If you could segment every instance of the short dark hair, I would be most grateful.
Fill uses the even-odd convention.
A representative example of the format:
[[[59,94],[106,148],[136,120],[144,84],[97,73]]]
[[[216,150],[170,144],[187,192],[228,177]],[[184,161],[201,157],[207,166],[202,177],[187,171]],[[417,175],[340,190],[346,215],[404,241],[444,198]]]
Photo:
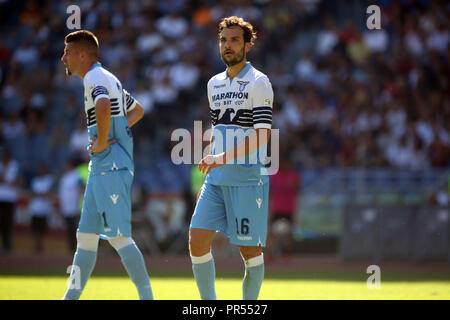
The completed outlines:
[[[65,44],[70,43],[77,43],[82,45],[87,50],[88,54],[97,59],[98,59],[99,55],[99,43],[97,38],[92,32],[85,30],[80,30],[72,32],[65,37]]]
[[[221,35],[220,34],[224,28],[229,28],[234,26],[238,26],[243,29],[244,33],[243,35],[244,39],[244,42],[249,42],[253,44],[257,37],[257,35],[252,24],[239,17],[235,16],[229,16],[231,17],[226,17],[222,19],[222,20],[219,24],[219,36]]]

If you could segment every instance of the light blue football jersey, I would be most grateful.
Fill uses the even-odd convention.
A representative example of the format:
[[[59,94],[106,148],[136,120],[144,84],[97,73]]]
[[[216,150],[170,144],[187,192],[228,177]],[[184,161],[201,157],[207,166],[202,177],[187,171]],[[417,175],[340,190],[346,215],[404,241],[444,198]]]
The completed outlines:
[[[126,114],[136,106],[136,101],[127,91],[123,89],[120,81],[111,73],[102,67],[100,63],[95,63],[88,72],[83,79],[84,87],[85,110],[87,119],[87,126],[90,140],[97,135],[97,126],[95,110],[95,105],[99,98],[109,98],[111,105],[111,119],[108,140],[114,139],[118,140],[105,151],[91,155],[91,160],[89,166],[90,174],[93,175],[103,172],[122,169],[127,169],[134,175],[133,150],[133,141]]]
[[[272,120],[273,92],[271,83],[266,75],[254,68],[248,61],[239,74],[231,80],[226,71],[216,75],[210,79],[207,86],[211,120],[213,129],[213,137],[212,154],[219,154],[232,148],[245,139],[251,132],[258,128],[271,128]],[[205,183],[209,184],[227,186],[248,186],[268,183],[269,179],[264,168],[267,146],[266,145],[246,156],[236,159],[232,162],[212,169],[205,179]]]

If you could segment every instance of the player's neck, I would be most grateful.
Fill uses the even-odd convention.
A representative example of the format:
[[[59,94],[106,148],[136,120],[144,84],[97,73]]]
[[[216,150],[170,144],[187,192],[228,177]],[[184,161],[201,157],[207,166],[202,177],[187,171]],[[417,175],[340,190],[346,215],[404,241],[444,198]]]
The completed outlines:
[[[230,78],[231,79],[235,78],[241,71],[245,66],[247,62],[248,61],[244,58],[241,62],[237,64],[230,67],[229,65],[227,68],[227,73]]]
[[[85,76],[90,70],[94,64],[99,63],[99,61],[94,60],[96,61],[91,61],[84,65],[81,69],[82,69],[79,74],[79,75],[83,80]]]

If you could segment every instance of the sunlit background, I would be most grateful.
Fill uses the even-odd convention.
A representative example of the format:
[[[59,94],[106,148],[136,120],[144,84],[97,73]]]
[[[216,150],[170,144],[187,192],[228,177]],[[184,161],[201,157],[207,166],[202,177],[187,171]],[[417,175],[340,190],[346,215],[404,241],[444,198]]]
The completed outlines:
[[[450,170],[449,5],[446,1],[395,1],[253,0],[194,1],[180,0],[154,1],[4,1],[0,2],[0,183],[1,259],[8,268],[21,259],[15,257],[62,254],[70,258],[74,249],[73,232],[80,211],[66,208],[65,203],[79,203],[87,175],[87,137],[81,79],[66,76],[61,61],[65,35],[72,31],[67,28],[67,6],[75,4],[81,8],[81,28],[94,32],[99,39],[102,65],[120,79],[124,87],[135,96],[145,109],[144,119],[133,129],[136,171],[133,188],[133,236],[146,257],[188,256],[187,234],[196,194],[204,179],[194,165],[175,165],[171,160],[171,132],[178,128],[192,129],[195,120],[201,120],[205,130],[210,127],[206,83],[214,75],[225,70],[218,51],[217,26],[223,16],[238,15],[251,22],[258,32],[258,38],[247,59],[270,78],[274,91],[273,127],[280,130],[280,172],[271,178],[269,239],[265,253],[266,261],[276,263],[315,254],[328,255],[342,261],[368,259],[372,261],[398,260],[411,264],[423,261],[450,262],[449,174]],[[214,257],[239,257],[238,252],[223,235],[217,235]],[[365,11],[371,3],[380,6],[381,29],[369,30],[366,23],[370,15]],[[104,255],[115,253],[105,245]]]

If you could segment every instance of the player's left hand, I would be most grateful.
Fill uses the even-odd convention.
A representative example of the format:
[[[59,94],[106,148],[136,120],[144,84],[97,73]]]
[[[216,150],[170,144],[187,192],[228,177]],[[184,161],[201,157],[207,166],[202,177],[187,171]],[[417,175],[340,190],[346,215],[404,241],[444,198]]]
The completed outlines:
[[[104,144],[99,143],[98,139],[97,141],[97,136],[93,136],[92,139],[94,140],[89,141],[89,150],[90,154],[97,153],[101,152],[105,150],[112,144],[116,142],[116,139],[113,139],[109,140]]]
[[[209,155],[205,157],[200,161],[198,166],[200,171],[205,174],[207,175],[210,171],[212,169],[216,167],[219,167],[225,164],[225,155],[226,154],[222,153],[218,155]]]

